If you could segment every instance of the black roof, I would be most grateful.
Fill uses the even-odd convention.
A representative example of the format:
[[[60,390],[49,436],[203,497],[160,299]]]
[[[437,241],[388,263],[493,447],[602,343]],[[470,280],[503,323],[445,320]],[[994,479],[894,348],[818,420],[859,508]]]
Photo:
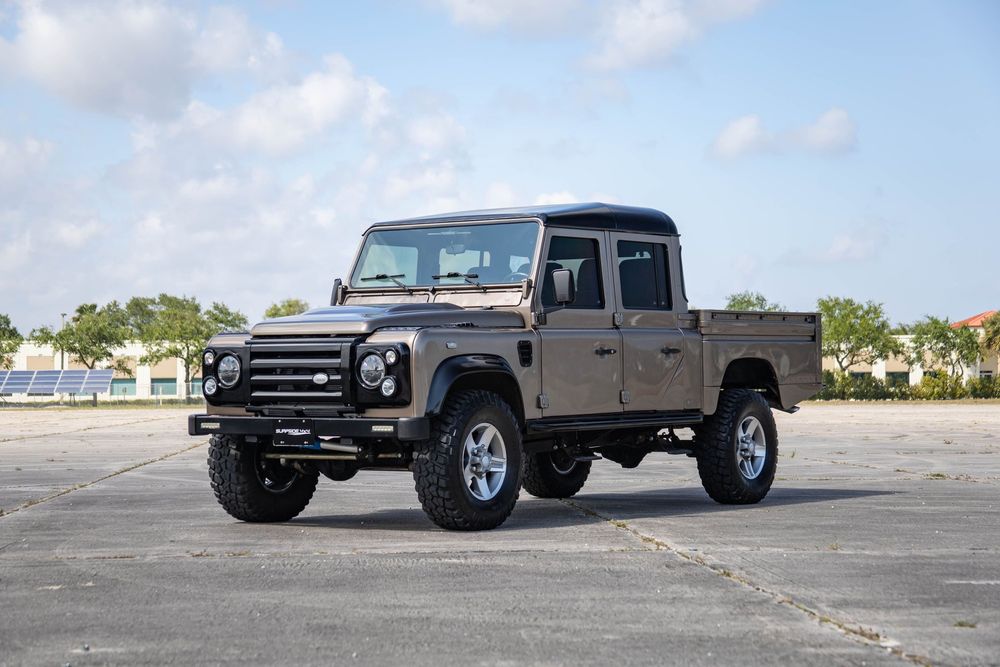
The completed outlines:
[[[372,227],[433,222],[451,222],[531,217],[540,219],[546,226],[581,228],[667,235],[678,235],[677,227],[671,218],[664,213],[655,209],[594,202],[548,205],[455,212],[408,219],[375,223]]]

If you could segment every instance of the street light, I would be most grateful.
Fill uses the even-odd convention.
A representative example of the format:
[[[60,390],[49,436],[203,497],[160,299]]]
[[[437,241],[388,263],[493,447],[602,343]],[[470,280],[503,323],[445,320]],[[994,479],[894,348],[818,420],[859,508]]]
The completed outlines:
[[[64,350],[60,350],[60,370],[65,370],[65,354]],[[65,326],[65,319],[68,313],[61,313],[61,325],[60,332]]]

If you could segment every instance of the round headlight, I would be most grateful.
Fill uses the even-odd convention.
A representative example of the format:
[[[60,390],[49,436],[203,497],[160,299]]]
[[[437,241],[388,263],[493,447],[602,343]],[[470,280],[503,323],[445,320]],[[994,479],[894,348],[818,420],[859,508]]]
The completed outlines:
[[[396,393],[397,385],[396,380],[392,377],[386,377],[380,386],[380,391],[383,396],[388,398],[392,396]]]
[[[215,359],[215,354],[211,351],[207,351],[204,355],[203,359],[205,366],[213,366]]]
[[[209,378],[205,379],[203,383],[203,393],[210,396],[215,394],[218,388],[218,384],[215,378]]]
[[[390,349],[385,352],[384,358],[388,365],[393,365],[397,363],[399,359],[399,356],[396,350]]]
[[[378,386],[385,377],[386,369],[386,365],[383,359],[378,355],[373,353],[364,357],[359,366],[359,373],[362,383],[369,388],[374,388]]]
[[[218,361],[217,375],[222,386],[228,388],[234,386],[240,378],[240,362],[235,356],[229,355],[225,355]]]

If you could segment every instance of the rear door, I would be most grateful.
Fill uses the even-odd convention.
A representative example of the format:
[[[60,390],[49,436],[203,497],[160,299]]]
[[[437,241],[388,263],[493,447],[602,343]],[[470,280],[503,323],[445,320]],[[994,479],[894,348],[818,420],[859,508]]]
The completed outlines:
[[[573,271],[577,290],[576,301],[564,308],[548,314],[545,323],[539,326],[542,351],[542,398],[540,402],[544,417],[570,415],[588,415],[621,412],[622,370],[621,333],[614,327],[614,300],[605,231],[592,231],[552,229],[546,234],[546,243],[542,256],[547,258],[538,271],[542,287],[538,292],[536,308],[556,306],[551,276],[553,270],[564,268]]]
[[[692,385],[695,368],[688,367],[698,359],[689,359],[696,337],[684,333],[678,325],[678,306],[686,308],[686,303],[676,296],[671,277],[672,251],[677,252],[676,239],[625,233],[610,233],[616,287],[615,292],[623,341],[624,409],[628,411],[669,411],[695,408],[700,404],[699,395],[701,388]]]

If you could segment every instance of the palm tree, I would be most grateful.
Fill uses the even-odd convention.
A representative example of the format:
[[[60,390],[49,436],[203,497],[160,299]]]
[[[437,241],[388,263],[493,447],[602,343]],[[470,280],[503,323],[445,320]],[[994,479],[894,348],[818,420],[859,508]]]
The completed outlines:
[[[981,346],[985,356],[991,354],[1000,355],[1000,310],[983,322],[984,330],[984,334],[981,340]]]

